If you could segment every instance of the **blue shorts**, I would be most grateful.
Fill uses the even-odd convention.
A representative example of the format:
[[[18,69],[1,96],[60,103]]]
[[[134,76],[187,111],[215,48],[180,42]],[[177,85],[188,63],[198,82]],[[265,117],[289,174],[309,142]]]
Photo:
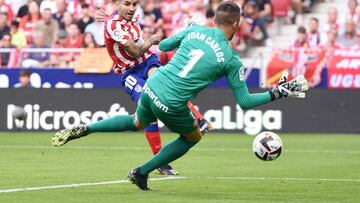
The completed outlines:
[[[153,54],[147,60],[142,63],[137,65],[123,73],[121,77],[121,84],[123,89],[130,95],[132,100],[137,103],[140,97],[141,92],[143,87],[145,83],[148,78],[147,74],[149,70],[150,69],[156,67],[160,67],[161,65],[157,55]]]

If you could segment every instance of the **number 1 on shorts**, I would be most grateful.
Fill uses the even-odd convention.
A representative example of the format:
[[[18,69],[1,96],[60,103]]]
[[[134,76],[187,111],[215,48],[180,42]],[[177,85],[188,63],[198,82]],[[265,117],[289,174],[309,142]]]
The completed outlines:
[[[196,64],[201,58],[205,53],[200,49],[195,49],[197,50],[192,50],[189,55],[190,55],[190,59],[188,63],[182,70],[179,74],[180,77],[182,78],[186,77],[186,76],[189,72]]]

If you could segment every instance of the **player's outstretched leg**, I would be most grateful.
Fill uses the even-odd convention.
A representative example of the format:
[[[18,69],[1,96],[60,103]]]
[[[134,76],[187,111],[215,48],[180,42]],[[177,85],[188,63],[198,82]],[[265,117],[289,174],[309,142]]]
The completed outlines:
[[[163,149],[155,156],[147,162],[138,168],[134,169],[130,172],[128,176],[130,181],[135,184],[141,189],[144,190],[143,188],[149,188],[147,184],[148,174],[161,166],[168,164],[173,161],[179,158],[188,152],[190,148],[191,148],[201,140],[201,133],[198,127],[195,131],[185,136],[180,136],[176,139],[163,147]],[[137,174],[137,176],[131,176],[131,174]]]
[[[52,146],[59,147],[63,145],[72,140],[80,138],[96,132],[115,132],[132,131],[136,131],[139,129],[135,125],[135,119],[133,115],[121,115],[102,120],[91,124],[86,126],[82,124],[71,128],[62,130],[56,133],[52,139]]]
[[[57,132],[52,139],[52,145],[56,147],[59,147],[65,144],[71,140],[77,139],[85,135],[86,133],[86,126],[82,124],[81,124],[71,128],[62,130]]]

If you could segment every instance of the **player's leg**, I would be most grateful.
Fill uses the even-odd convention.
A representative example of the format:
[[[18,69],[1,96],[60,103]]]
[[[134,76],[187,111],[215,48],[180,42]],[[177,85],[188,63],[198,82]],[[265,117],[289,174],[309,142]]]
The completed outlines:
[[[130,171],[128,176],[130,180],[134,183],[141,189],[145,190],[149,189],[147,185],[147,178],[149,173],[156,169],[160,166],[167,164],[179,158],[188,152],[188,150],[196,144],[201,139],[202,135],[201,133],[194,115],[187,109],[181,111],[175,112],[162,112],[154,106],[152,109],[157,117],[164,122],[165,125],[172,131],[180,134],[180,136],[176,139],[163,147],[160,152],[147,162],[141,166],[137,168]],[[137,112],[140,120],[143,116]]]
[[[168,144],[164,146],[160,152],[150,160],[141,166],[140,166],[139,170],[141,174],[146,175],[147,175],[151,172],[156,169],[160,166],[165,165],[179,158],[188,152],[190,148],[194,146],[196,144],[201,140],[202,135],[199,128],[196,128],[194,131],[185,135],[181,135],[177,138]]]
[[[136,72],[134,72],[134,73],[123,76],[122,80],[123,86],[126,92],[130,95],[132,100],[136,103],[138,103],[141,93],[142,88],[144,85],[146,81]],[[144,132],[148,142],[154,154],[157,154],[158,152],[161,148],[162,147],[160,134],[157,122],[154,122],[147,127]]]
[[[185,135],[181,135],[177,138],[168,144],[164,146],[158,154],[141,166],[130,171],[128,177],[132,183],[137,185],[140,189],[145,190],[149,190],[147,182],[149,173],[158,168],[159,166],[168,164],[176,160],[184,155],[195,145],[199,142],[202,136],[199,128],[198,128],[192,132]]]
[[[106,119],[87,125],[83,125],[83,124],[75,126],[71,128],[62,130],[56,133],[52,139],[52,144],[57,147],[61,146],[72,140],[87,136],[92,133],[99,132],[115,132],[132,131],[136,131],[145,128],[141,123],[137,122],[134,115],[121,115]]]
[[[52,144],[57,147],[59,147],[67,143],[68,141],[80,138],[96,132],[118,132],[131,131],[135,131],[146,128],[150,123],[152,123],[158,120],[152,113],[147,104],[146,105],[147,100],[142,101],[144,102],[138,104],[137,111],[139,111],[141,115],[144,115],[143,120],[142,118],[141,123],[137,117],[137,113],[134,115],[121,115],[106,119],[93,123],[89,125],[81,125],[77,126],[57,132],[52,139]]]
[[[142,88],[145,84],[145,79],[147,78],[146,73],[146,68],[138,69],[133,71],[122,78],[123,87],[128,94],[129,94],[134,102],[138,103],[141,93]],[[162,145],[161,138],[159,128],[157,122],[154,122],[145,128],[144,133],[152,151],[155,156],[161,149]],[[177,175],[176,170],[169,165],[164,165],[157,169],[160,174],[167,175]],[[148,72],[154,72],[158,67],[151,67]]]

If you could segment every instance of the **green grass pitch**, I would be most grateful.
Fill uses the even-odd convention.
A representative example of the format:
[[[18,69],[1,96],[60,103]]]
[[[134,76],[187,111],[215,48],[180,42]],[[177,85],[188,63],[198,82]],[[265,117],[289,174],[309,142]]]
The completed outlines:
[[[0,133],[0,202],[106,202],[224,202],[355,202],[360,202],[360,136],[352,135],[280,135],[284,143],[284,151],[280,158],[272,162],[265,162],[257,159],[251,150],[252,141],[253,137],[239,134],[209,134],[186,155],[172,164],[179,172],[181,178],[148,182],[154,190],[144,192],[127,182],[99,185],[71,187],[68,184],[94,183],[125,180],[127,172],[151,157],[150,149],[147,144],[145,137],[140,133],[96,134],[69,143],[61,148],[54,148],[50,145],[51,133]],[[20,191],[8,193],[8,189],[29,188],[44,187],[33,191]],[[172,140],[176,135],[163,133],[163,143]],[[57,186],[65,184],[65,188],[46,188],[46,186]],[[150,178],[163,178],[163,176],[152,173]]]

